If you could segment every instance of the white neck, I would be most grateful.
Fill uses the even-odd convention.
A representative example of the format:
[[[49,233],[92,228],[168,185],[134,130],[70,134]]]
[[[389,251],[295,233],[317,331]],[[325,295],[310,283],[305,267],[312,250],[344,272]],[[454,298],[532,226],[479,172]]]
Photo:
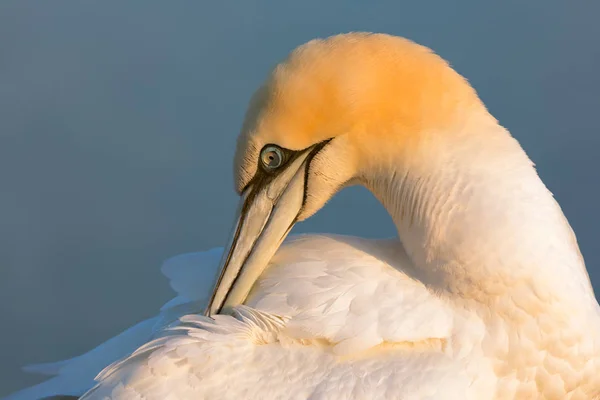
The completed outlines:
[[[484,328],[478,333],[473,332],[472,325],[455,322],[458,334],[453,335],[456,351],[471,348],[473,340],[468,338],[465,347],[460,344],[461,337],[478,335],[482,357],[510,372],[502,378],[497,390],[530,385],[525,371],[534,366],[550,376],[548,386],[559,375],[563,382],[573,382],[586,393],[600,393],[600,312],[574,235],[560,208],[537,174],[531,162],[519,145],[506,130],[493,121],[485,134],[438,139],[436,146],[429,140],[424,151],[417,150],[413,160],[406,161],[406,156],[388,159],[371,174],[364,173],[364,183],[387,209],[396,224],[401,242],[413,262],[415,271],[405,271],[420,280],[435,293],[453,304],[465,320],[480,319]],[[552,365],[565,365],[554,370]],[[578,398],[565,394],[563,398]]]
[[[487,130],[477,134],[453,135],[437,135],[434,144],[430,141],[409,160],[403,155],[401,163],[392,157],[364,178],[365,184],[383,204],[391,215],[397,227],[400,238],[416,269],[415,274],[430,286],[451,296],[482,302],[504,295],[512,296],[516,290],[538,291],[540,296],[559,297],[564,306],[598,314],[598,306],[574,235],[559,206],[538,176],[531,162],[515,139],[492,119],[483,124],[478,123],[477,128]]]

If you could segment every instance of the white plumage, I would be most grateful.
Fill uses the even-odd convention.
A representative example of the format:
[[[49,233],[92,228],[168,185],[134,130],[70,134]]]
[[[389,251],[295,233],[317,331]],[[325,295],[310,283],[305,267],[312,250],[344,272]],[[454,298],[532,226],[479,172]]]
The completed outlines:
[[[236,309],[235,317],[217,315],[215,320],[189,312],[202,311],[207,291],[194,291],[207,285],[208,270],[217,268],[222,249],[177,256],[167,261],[162,269],[179,295],[163,307],[159,316],[141,323],[89,353],[75,359],[31,368],[39,372],[58,374],[52,387],[45,383],[43,396],[66,394],[79,395],[91,387],[91,380],[109,361],[116,361],[96,377],[100,385],[82,398],[155,399],[210,398],[262,398],[267,393],[273,398],[326,398],[337,399],[360,398],[396,398],[396,392],[409,399],[453,399],[458,389],[464,391],[468,384],[467,377],[455,373],[452,360],[439,352],[451,329],[451,314],[446,305],[430,295],[421,283],[410,278],[404,271],[409,264],[403,251],[396,246],[396,240],[366,240],[352,237],[307,235],[293,237],[280,249],[267,273],[258,283],[247,304]],[[35,387],[8,399],[33,398],[38,395]],[[421,385],[423,379],[437,381],[437,385],[428,388]],[[256,380],[267,380],[269,385],[257,387]],[[373,361],[372,354],[381,354]],[[415,342],[405,346],[401,342]],[[428,363],[436,363],[433,370]]]
[[[311,42],[299,48],[274,70],[251,102],[236,152],[236,186],[241,196],[240,216],[229,248],[175,257],[162,266],[178,296],[164,306],[158,316],[139,324],[88,353],[69,361],[30,367],[32,371],[57,375],[48,381],[10,396],[10,400],[31,399],[60,394],[83,395],[82,399],[512,399],[600,399],[600,312],[574,235],[558,204],[539,178],[529,158],[508,132],[491,116],[467,82],[436,55],[412,42],[384,35],[348,34]],[[337,236],[297,236],[280,245],[295,222],[311,217],[338,190],[351,184],[363,184],[382,202],[395,222],[400,239],[374,240]],[[220,274],[215,285],[205,279],[214,270]]]

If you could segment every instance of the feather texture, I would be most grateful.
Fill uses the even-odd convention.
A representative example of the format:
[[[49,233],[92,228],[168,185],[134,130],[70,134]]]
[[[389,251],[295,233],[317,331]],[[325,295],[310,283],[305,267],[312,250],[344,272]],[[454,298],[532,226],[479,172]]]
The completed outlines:
[[[430,50],[406,40],[385,35],[357,33],[308,42],[275,69],[253,98],[240,136],[235,159],[236,188],[244,191],[241,221],[233,241],[233,264],[226,263],[227,278],[216,288],[222,298],[212,310],[216,315],[223,304],[235,306],[229,315],[217,315],[212,319],[202,315],[222,249],[180,256],[167,261],[163,268],[178,296],[163,307],[158,316],[137,325],[86,354],[67,361],[30,367],[34,371],[57,375],[46,382],[10,396],[10,400],[29,399],[62,394],[78,395],[91,387],[95,372],[102,370],[84,399],[416,399],[600,399],[600,312],[574,235],[560,208],[517,141],[490,114],[467,81]],[[301,236],[288,240],[271,259],[290,226],[315,214],[341,187],[357,182],[368,188],[390,213],[401,240],[372,240],[335,236]],[[265,175],[259,159],[260,149],[268,143],[294,150],[311,149],[310,157]]]

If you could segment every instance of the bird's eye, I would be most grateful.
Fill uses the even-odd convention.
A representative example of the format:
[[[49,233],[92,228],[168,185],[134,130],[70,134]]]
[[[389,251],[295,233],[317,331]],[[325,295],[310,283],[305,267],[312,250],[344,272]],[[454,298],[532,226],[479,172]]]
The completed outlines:
[[[284,162],[284,154],[281,148],[273,145],[269,145],[262,149],[261,154],[261,161],[264,167],[268,170],[272,170],[276,169],[281,166]]]

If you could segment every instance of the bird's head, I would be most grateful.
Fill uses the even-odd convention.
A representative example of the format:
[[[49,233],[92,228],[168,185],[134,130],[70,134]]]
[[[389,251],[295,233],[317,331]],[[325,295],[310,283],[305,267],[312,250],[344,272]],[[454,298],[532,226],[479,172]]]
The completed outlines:
[[[352,33],[306,43],[295,50],[271,72],[265,83],[255,93],[250,103],[238,142],[234,168],[236,189],[241,197],[238,219],[222,261],[220,274],[207,310],[208,315],[218,314],[223,307],[234,306],[244,301],[254,283],[295,223],[313,215],[341,188],[370,178],[390,162],[419,162],[420,146],[462,122],[462,115],[475,109],[486,111],[472,87],[441,58],[424,47],[402,38],[380,34]]]

